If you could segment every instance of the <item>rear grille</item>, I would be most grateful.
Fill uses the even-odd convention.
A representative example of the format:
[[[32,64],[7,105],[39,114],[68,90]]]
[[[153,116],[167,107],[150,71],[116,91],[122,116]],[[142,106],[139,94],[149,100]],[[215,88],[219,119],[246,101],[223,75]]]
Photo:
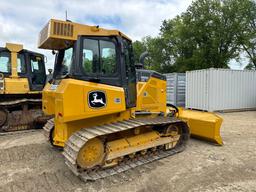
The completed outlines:
[[[58,35],[62,36],[73,37],[73,25],[69,23],[66,23],[54,22],[53,33],[53,35]]]

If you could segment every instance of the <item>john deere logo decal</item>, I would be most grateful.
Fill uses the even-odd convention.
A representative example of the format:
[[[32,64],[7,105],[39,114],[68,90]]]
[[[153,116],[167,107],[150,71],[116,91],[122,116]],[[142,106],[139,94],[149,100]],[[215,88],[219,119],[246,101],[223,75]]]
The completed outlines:
[[[89,106],[92,108],[101,108],[106,106],[106,96],[104,92],[102,91],[91,91],[90,93],[89,91],[88,100]]]

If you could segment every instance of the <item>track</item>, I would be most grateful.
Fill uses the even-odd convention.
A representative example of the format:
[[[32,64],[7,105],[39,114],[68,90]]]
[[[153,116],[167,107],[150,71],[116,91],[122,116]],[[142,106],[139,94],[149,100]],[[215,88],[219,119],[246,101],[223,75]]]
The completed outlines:
[[[47,141],[49,141],[53,146],[53,142],[51,136],[51,131],[53,130],[54,126],[54,118],[51,119],[50,118],[44,126],[43,129],[44,136],[46,137]]]
[[[5,132],[18,131],[32,129],[36,126],[34,125],[44,124],[49,118],[43,115],[43,113],[40,107],[42,100],[40,99],[29,99],[23,98],[25,99],[19,99],[7,101],[4,101],[0,102],[0,125],[0,130]]]
[[[0,106],[11,106],[20,105],[22,103],[29,103],[27,102],[36,103],[40,103],[43,101],[40,99],[24,99],[26,98],[22,99],[9,101],[0,102]]]
[[[183,144],[173,149],[165,151],[164,149],[158,149],[157,151],[153,152],[149,152],[145,155],[141,156],[137,156],[133,159],[129,159],[112,168],[109,168],[101,170],[94,170],[89,172],[77,173],[77,170],[74,170],[73,164],[71,166],[67,160],[67,158],[65,163],[70,167],[73,173],[77,174],[81,179],[85,181],[94,181],[98,179],[103,178],[117,174],[123,172],[141,165],[145,164],[164,158],[178,153],[183,151],[185,149],[185,145]]]
[[[29,133],[35,132],[38,130],[34,129],[29,129],[31,130],[24,130],[12,132],[0,132],[0,137],[3,136],[13,135],[17,135]]]
[[[75,175],[79,176],[83,181],[91,180],[95,180],[120,173],[141,165],[176,154],[184,150],[186,142],[189,137],[189,133],[185,131],[181,136],[183,141],[170,150],[164,150],[163,147],[157,147],[156,150],[147,150],[147,154],[137,154],[132,158],[125,157],[119,164],[112,168],[100,168],[94,169],[87,171],[79,169],[76,162],[77,156],[79,151],[84,144],[89,140],[96,137],[130,129],[133,129],[140,126],[168,124],[181,123],[185,125],[182,121],[176,118],[157,117],[153,119],[140,119],[128,120],[110,124],[83,129],[73,134],[68,140],[65,145],[63,154],[65,158],[65,162]],[[51,129],[55,126],[52,118],[44,127],[45,136],[49,139],[52,137],[50,137]],[[187,126],[183,129],[186,130]]]

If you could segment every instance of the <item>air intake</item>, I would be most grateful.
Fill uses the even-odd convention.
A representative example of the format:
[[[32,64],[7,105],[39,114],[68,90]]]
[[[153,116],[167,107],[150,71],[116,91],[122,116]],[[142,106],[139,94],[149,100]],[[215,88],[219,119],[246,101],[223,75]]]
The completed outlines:
[[[68,37],[73,37],[73,32],[74,28],[72,24],[70,23],[64,23],[58,22],[54,22],[53,31],[53,35],[63,36]]]
[[[38,47],[41,48],[45,49],[58,50],[67,48],[71,46],[77,38],[77,33],[75,36],[75,24],[67,21],[51,20],[50,20],[46,26],[41,30],[39,37]]]

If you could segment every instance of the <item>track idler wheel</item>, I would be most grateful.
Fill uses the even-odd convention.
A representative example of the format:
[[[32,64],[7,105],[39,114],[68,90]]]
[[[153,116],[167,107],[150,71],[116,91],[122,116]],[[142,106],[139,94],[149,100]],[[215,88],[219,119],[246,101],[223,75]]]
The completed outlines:
[[[177,136],[181,134],[178,132],[180,132],[178,127],[176,126],[178,125],[169,125],[165,130],[165,134],[163,135],[168,136],[174,136],[172,137]]]
[[[166,128],[164,132],[164,136],[168,136],[174,138],[175,138],[176,141],[174,141],[170,143],[165,144],[165,149],[168,150],[175,147],[178,143],[180,139],[181,133],[181,129],[178,129],[180,128],[176,125],[170,125],[167,127]]]
[[[80,150],[78,154],[77,161],[78,165],[82,168],[84,169],[88,169],[92,168],[96,166],[102,165],[105,155],[104,149],[104,145],[102,141],[98,138],[94,138],[85,143],[85,144]]]

